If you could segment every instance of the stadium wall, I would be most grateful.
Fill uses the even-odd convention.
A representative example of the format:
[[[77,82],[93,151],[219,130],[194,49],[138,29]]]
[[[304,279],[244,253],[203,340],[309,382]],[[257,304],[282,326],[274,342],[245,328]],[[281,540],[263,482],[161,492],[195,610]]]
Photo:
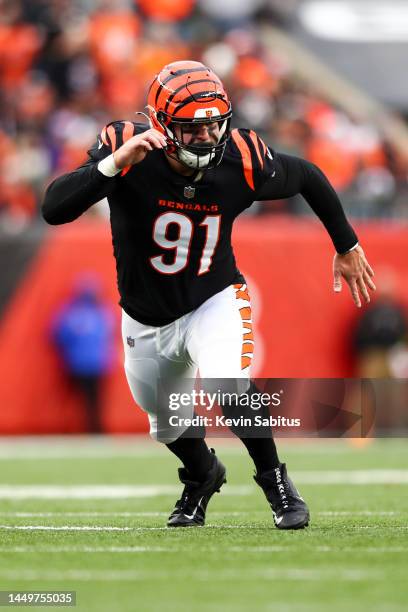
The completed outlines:
[[[109,227],[101,222],[82,220],[75,224],[49,229],[4,308],[0,326],[0,434],[37,434],[82,432],[85,426],[84,412],[79,398],[68,382],[50,342],[49,327],[54,312],[69,295],[76,277],[83,272],[92,270],[101,276],[104,296],[111,303],[117,314],[117,363],[113,372],[104,382],[103,405],[103,423],[108,432],[147,432],[147,419],[133,404],[123,372],[118,299]],[[331,270],[333,250],[325,230],[316,221],[281,218],[242,219],[236,226],[233,239],[238,265],[246,277],[252,294],[256,331],[256,356],[253,374],[259,377],[352,377],[353,367],[350,343],[352,328],[360,312],[353,306],[347,286],[340,295],[333,294]],[[408,274],[408,260],[406,253],[408,229],[388,223],[367,223],[357,231],[373,266],[377,268],[388,266],[395,271],[399,279],[400,299],[408,304],[408,285],[404,281]]]

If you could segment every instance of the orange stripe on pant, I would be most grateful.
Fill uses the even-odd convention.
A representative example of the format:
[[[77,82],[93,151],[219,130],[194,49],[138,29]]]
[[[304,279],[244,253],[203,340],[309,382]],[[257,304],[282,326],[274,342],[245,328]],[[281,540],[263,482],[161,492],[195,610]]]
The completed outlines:
[[[242,307],[244,308],[240,308],[240,312],[242,320],[245,321],[250,321],[251,319],[251,307]]]
[[[239,299],[243,299],[249,301],[250,301],[250,297],[248,291],[248,290],[245,285],[241,284],[237,284],[233,286],[235,287],[233,288],[237,289],[236,294],[236,298]],[[241,288],[246,287],[243,289]]]
[[[245,340],[254,340],[254,337],[252,329],[252,323],[243,323],[243,327],[250,330],[250,331],[247,332],[243,334],[244,341]]]
[[[240,315],[242,320],[243,334],[243,339],[241,357],[241,369],[245,369],[251,365],[252,356],[254,348],[253,339],[254,341],[251,317],[252,317],[251,306],[239,308]],[[246,284],[234,284],[236,300],[243,299],[249,302],[250,298]]]
[[[241,369],[244,369],[250,366],[251,364],[251,357],[246,356],[242,356],[241,359]]]

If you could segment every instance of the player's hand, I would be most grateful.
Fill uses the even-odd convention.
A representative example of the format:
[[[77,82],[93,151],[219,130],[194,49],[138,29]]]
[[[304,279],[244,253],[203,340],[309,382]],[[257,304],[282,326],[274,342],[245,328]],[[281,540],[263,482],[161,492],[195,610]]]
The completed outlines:
[[[372,279],[374,273],[366,258],[362,247],[358,246],[349,253],[343,255],[335,254],[333,262],[333,267],[334,283],[333,288],[335,292],[341,292],[342,288],[342,276],[349,285],[353,300],[357,307],[361,307],[360,293],[366,303],[370,303],[370,298],[368,288],[375,292],[376,288]]]
[[[144,159],[148,152],[154,149],[161,149],[165,148],[167,144],[165,136],[159,131],[153,128],[152,128],[142,133],[134,136],[133,136],[113,153],[115,165],[119,169],[139,163]]]

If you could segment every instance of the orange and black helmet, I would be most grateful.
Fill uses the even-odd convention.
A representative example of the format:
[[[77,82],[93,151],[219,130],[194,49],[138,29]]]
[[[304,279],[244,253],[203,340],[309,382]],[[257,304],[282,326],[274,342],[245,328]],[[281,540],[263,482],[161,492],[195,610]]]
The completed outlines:
[[[167,138],[169,145],[166,152],[190,168],[205,170],[220,164],[230,132],[230,123],[232,114],[231,105],[222,83],[216,74],[200,62],[192,61],[179,61],[166,65],[155,78],[149,89],[148,98],[148,106],[149,116],[152,126],[164,133]],[[184,144],[184,133],[194,124],[204,124],[218,124],[217,136],[218,141],[211,144]],[[174,129],[177,125],[181,126],[179,130]]]

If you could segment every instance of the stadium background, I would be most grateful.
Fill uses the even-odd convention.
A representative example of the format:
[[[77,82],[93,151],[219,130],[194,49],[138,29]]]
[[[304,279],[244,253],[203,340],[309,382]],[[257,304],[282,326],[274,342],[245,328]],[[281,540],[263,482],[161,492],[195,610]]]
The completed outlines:
[[[106,432],[144,432],[147,426],[145,417],[133,405],[123,374],[114,265],[105,203],[98,204],[75,223],[56,228],[47,227],[40,218],[39,207],[44,189],[51,179],[78,166],[103,125],[114,119],[130,119],[144,107],[146,90],[153,75],[170,60],[192,58],[208,63],[223,79],[232,99],[235,125],[254,129],[275,149],[308,158],[323,169],[338,192],[375,270],[393,274],[397,301],[408,304],[406,244],[408,240],[407,133],[408,98],[401,96],[401,47],[406,49],[408,36],[398,18],[404,3],[325,2],[343,7],[355,27],[341,29],[341,20],[337,14],[338,31],[322,35],[315,18],[319,2],[264,0],[217,2],[211,0],[145,1],[40,0],[36,2],[0,0],[0,250],[2,254],[0,310],[0,430],[1,434],[72,433],[84,430],[84,417],[79,395],[68,385],[49,339],[49,324],[60,303],[69,295],[79,274],[92,271],[101,278],[103,295],[115,309],[117,325],[116,367],[104,382],[103,422]],[[300,197],[292,200],[257,204],[237,223],[233,239],[239,267],[246,276],[253,296],[258,350],[253,374],[265,377],[350,377],[357,374],[351,339],[360,313],[353,305],[346,287],[340,296],[332,293],[331,263],[333,248],[325,231]],[[407,377],[408,368],[405,360],[395,375]],[[383,19],[393,13],[397,16],[392,22]],[[371,31],[370,41],[360,33]]]

